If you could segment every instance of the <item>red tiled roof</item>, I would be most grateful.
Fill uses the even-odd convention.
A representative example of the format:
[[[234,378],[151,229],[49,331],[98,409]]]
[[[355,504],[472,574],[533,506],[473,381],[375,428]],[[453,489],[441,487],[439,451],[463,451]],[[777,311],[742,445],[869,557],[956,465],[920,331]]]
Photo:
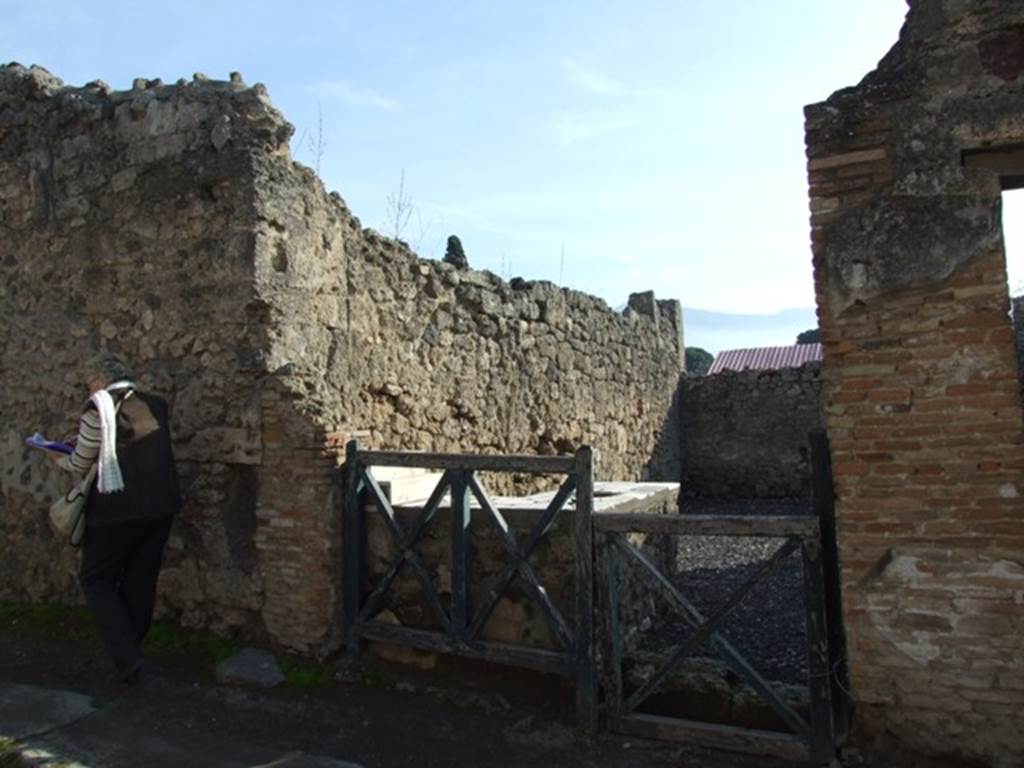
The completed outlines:
[[[749,369],[758,370],[773,370],[790,367],[798,367],[807,362],[822,360],[822,349],[820,343],[812,343],[780,347],[765,347],[722,351],[717,355],[708,372],[708,376],[726,370],[740,371]]]

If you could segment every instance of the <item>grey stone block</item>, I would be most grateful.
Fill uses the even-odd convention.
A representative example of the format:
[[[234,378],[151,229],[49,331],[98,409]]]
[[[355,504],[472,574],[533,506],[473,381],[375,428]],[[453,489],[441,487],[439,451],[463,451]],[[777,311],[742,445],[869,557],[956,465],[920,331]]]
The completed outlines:
[[[259,686],[267,688],[275,686],[287,680],[272,653],[255,649],[247,648],[236,655],[222,661],[217,665],[216,672],[217,679],[222,683],[228,683]]]
[[[0,682],[0,735],[15,739],[22,739],[66,725],[93,713],[95,709],[89,697],[68,691],[43,688],[34,686]]]

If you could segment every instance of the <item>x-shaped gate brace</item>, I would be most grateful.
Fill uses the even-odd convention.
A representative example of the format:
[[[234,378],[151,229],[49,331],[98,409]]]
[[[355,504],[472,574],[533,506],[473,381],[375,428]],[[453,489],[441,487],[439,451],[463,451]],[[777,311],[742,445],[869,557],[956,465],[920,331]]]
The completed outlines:
[[[662,517],[646,515],[596,515],[606,565],[608,633],[608,674],[607,708],[612,725],[642,734],[667,737],[674,731],[681,738],[732,748],[744,742],[751,751],[766,751],[802,759],[827,759],[832,750],[833,732],[829,694],[829,670],[822,601],[822,579],[817,522],[814,518],[701,518],[697,516]],[[807,624],[808,686],[810,697],[810,719],[805,719],[783,700],[749,662],[719,632],[723,622],[745,597],[797,549],[802,555]],[[793,734],[748,731],[738,728],[639,714],[635,711],[681,661],[709,640],[727,664],[767,702]],[[630,531],[684,535],[760,535],[784,537],[783,544],[736,588],[708,617],[691,603],[645,554],[629,542],[624,534]],[[622,556],[639,565],[657,591],[694,632],[672,650],[668,658],[625,699],[622,678],[623,649],[619,613],[618,559]]]
[[[712,746],[828,761],[834,749],[832,654],[842,663],[840,643],[829,643],[829,631],[841,637],[842,629],[826,620],[826,608],[838,612],[838,596],[826,591],[822,551],[828,560],[828,574],[837,585],[832,516],[819,510],[817,517],[710,516],[604,512],[594,516],[593,452],[584,445],[572,456],[501,456],[362,451],[354,440],[347,445],[344,531],[346,636],[349,654],[358,657],[362,639],[375,639],[541,670],[575,678],[577,727],[596,733],[600,706],[594,662],[594,535],[601,535],[607,566],[610,667],[615,668],[607,687],[606,710],[614,727],[654,738],[686,739]],[[810,707],[808,720],[794,711],[716,629],[752,588],[798,547],[803,559]],[[707,618],[687,600],[642,552],[632,546],[622,534],[631,532],[695,535],[778,537],[787,541]],[[779,715],[793,734],[758,731],[647,715],[635,711],[682,659],[710,640],[729,664]],[[637,562],[695,633],[623,702],[616,552]],[[521,545],[475,476],[476,471],[519,472],[568,476]],[[575,551],[575,623],[571,630],[527,561],[575,491],[571,528]],[[517,576],[542,610],[562,649],[554,651],[480,641],[480,632]],[[471,618],[469,608],[471,495],[494,522],[510,559]],[[444,469],[441,479],[407,532],[368,467],[376,465]],[[451,497],[452,590],[451,613],[446,611],[415,546],[448,492]],[[442,633],[372,621],[404,565],[409,564],[441,626]],[[367,596],[363,589],[366,544],[364,495],[371,497],[398,551],[381,580]],[[816,506],[830,501],[827,469],[816,470]],[[839,706],[836,715],[843,722],[845,706]]]
[[[361,468],[359,474],[360,487],[357,492],[368,489],[375,501],[379,512],[398,550],[398,554],[373,592],[368,596],[359,613],[359,622],[367,622],[379,612],[383,598],[404,565],[408,563],[423,589],[423,593],[446,633],[455,636],[456,632],[447,613],[444,609],[420,555],[415,551],[415,546],[451,484],[451,472],[446,470],[407,535],[403,530],[394,511],[375,478],[367,469]]]
[[[345,593],[346,635],[349,654],[358,656],[363,639],[375,639],[553,672],[576,678],[578,724],[589,731],[596,727],[596,682],[593,663],[592,527],[590,521],[593,509],[592,451],[583,446],[574,457],[486,456],[363,451],[353,441],[347,447],[345,529]],[[521,544],[475,475],[477,470],[538,473],[563,473],[566,477]],[[576,547],[576,579],[575,622],[572,628],[552,601],[529,560],[548,531],[574,496],[573,531]],[[483,628],[518,576],[525,593],[539,606],[561,649],[553,650],[486,642],[479,638]],[[471,498],[475,498],[481,510],[492,520],[510,560],[489,587],[475,612],[470,603],[470,550]],[[370,469],[376,465],[436,468],[445,470],[426,502],[406,530]],[[408,564],[440,626],[439,632],[373,621],[400,572]],[[416,546],[447,495],[451,498],[451,606],[446,610]],[[364,594],[366,500],[376,509],[397,551],[382,577],[369,594]]]
[[[528,560],[544,535],[575,489],[575,478],[570,476],[564,481],[542,515],[532,527],[525,546],[520,548],[506,520],[493,503],[472,471],[445,471],[408,532],[404,531],[391,504],[370,470],[364,467],[360,469],[361,490],[368,492],[399,553],[390,563],[382,579],[366,599],[359,613],[359,622],[368,622],[379,612],[384,597],[405,564],[409,565],[416,577],[428,602],[446,634],[467,646],[472,644],[517,576],[521,576],[529,593],[540,606],[550,627],[565,650],[574,649],[574,636],[559,610],[552,602]],[[454,500],[462,489],[468,489],[495,522],[500,538],[510,557],[510,561],[489,591],[486,599],[468,628],[454,621],[442,605],[439,595],[415,546],[449,490]],[[458,515],[458,504],[452,503],[452,515]],[[453,583],[453,594],[460,594],[459,585]],[[453,577],[453,581],[462,582],[463,573]]]
[[[511,585],[517,574],[523,576],[523,582],[544,613],[547,622],[558,638],[563,650],[573,650],[575,645],[573,633],[541,584],[528,559],[576,488],[575,476],[570,475],[562,484],[538,521],[533,525],[525,546],[521,550],[510,530],[507,522],[491,501],[472,473],[469,477],[470,488],[480,504],[496,523],[503,544],[508,552],[511,560],[490,590],[483,606],[478,612],[468,633],[469,639],[474,639],[483,627],[502,597]]]
[[[611,583],[616,577],[615,548],[624,553],[642,566],[654,579],[661,592],[678,611],[686,623],[696,631],[689,638],[677,647],[667,661],[622,703],[615,715],[630,714],[654,691],[659,683],[681,662],[709,638],[731,667],[764,697],[796,734],[805,737],[809,735],[810,728],[807,722],[773,691],[768,683],[730,643],[716,631],[732,611],[759,582],[774,570],[779,563],[799,546],[799,539],[789,539],[727,598],[710,617],[705,618],[701,612],[677,590],[645,555],[634,547],[620,533],[610,533],[607,552],[609,588],[610,595],[616,590]],[[621,668],[617,668],[615,702],[621,701]],[[610,603],[609,609],[617,614],[617,603]],[[621,653],[616,653],[615,658],[621,659]]]

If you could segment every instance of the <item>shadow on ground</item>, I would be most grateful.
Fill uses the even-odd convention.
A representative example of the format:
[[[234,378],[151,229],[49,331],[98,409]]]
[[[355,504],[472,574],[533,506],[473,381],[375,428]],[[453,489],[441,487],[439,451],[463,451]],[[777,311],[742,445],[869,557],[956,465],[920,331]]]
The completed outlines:
[[[564,681],[514,670],[451,662],[429,674],[407,666],[369,660],[358,665],[281,659],[289,682],[267,691],[218,684],[212,673],[215,662],[237,649],[230,641],[165,625],[156,627],[147,651],[151,666],[139,687],[111,683],[103,656],[86,612],[73,609],[0,603],[0,694],[0,722],[0,766],[81,766],[97,768],[194,766],[236,768],[361,765],[365,768],[535,765],[614,768],[667,765],[701,768],[786,768],[787,763],[604,735],[590,740],[578,737],[572,726],[572,690]],[[35,696],[43,722],[25,724],[28,703]],[[459,679],[477,684],[453,685]]]

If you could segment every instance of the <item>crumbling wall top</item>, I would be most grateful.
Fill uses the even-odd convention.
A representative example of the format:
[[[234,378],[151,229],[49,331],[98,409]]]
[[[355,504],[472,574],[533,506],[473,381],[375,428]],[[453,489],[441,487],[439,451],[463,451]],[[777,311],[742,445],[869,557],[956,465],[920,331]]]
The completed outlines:
[[[114,118],[120,138],[134,142],[196,127],[213,120],[215,131],[210,138],[218,152],[241,129],[247,133],[246,144],[261,140],[276,151],[286,147],[294,129],[273,105],[263,84],[246,85],[240,73],[232,73],[228,81],[214,80],[198,72],[191,80],[179,79],[175,84],[165,84],[159,79],[136,78],[130,90],[115,90],[101,80],[95,80],[79,87],[69,86],[41,66],[26,67],[16,62],[0,66],[0,131],[8,124],[37,118],[45,111],[50,128],[69,126],[75,122]]]
[[[808,165],[815,229],[828,229],[828,237],[816,240],[816,267],[829,273],[830,309],[838,313],[883,293],[942,282],[978,256],[1001,246],[999,177],[988,170],[964,167],[963,152],[1019,142],[1024,135],[1024,115],[1019,108],[1024,92],[1024,3],[989,0],[920,0],[912,5],[898,42],[863,81],[805,109]],[[927,233],[935,248],[921,248],[921,233]]]

